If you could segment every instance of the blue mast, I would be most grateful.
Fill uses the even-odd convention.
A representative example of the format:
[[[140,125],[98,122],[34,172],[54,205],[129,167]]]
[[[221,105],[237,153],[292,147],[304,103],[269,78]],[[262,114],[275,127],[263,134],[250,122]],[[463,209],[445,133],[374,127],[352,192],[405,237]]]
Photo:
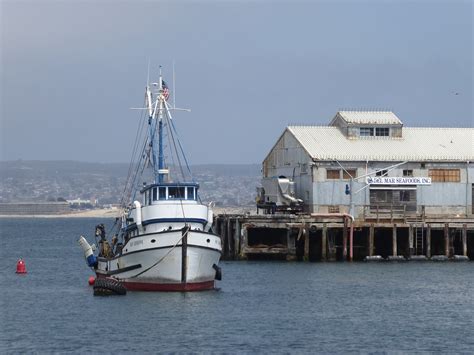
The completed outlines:
[[[164,178],[164,174],[159,172],[165,168],[164,164],[163,143],[163,124],[162,119],[159,120],[158,133],[158,146],[159,144],[158,151],[158,181],[156,181],[156,173],[155,176],[155,183],[163,183]]]
[[[151,160],[154,176],[154,183],[156,184],[164,182],[164,177],[166,173],[163,148],[163,115],[165,107],[163,100],[166,100],[164,93],[164,88],[161,70],[161,65],[160,68],[160,72],[159,83],[154,83],[153,86],[158,86],[159,90],[157,100],[153,102],[152,94],[149,86],[147,86],[147,102],[149,117],[149,133]]]

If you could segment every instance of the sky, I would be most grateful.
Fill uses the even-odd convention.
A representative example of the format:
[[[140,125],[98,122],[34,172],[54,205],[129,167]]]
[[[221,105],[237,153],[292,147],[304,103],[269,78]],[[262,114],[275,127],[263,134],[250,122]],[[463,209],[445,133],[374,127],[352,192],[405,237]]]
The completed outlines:
[[[1,61],[0,112],[0,160],[74,160],[90,162],[129,162],[141,113],[129,108],[142,106],[149,62],[151,79],[157,79],[159,65],[163,66],[164,78],[171,84],[173,61],[176,74],[176,105],[193,111],[176,113],[175,122],[190,164],[230,163],[235,164],[261,163],[288,124],[327,125],[339,109],[369,110],[393,110],[406,126],[473,127],[473,1],[442,1],[164,1],[42,1],[0,0]]]

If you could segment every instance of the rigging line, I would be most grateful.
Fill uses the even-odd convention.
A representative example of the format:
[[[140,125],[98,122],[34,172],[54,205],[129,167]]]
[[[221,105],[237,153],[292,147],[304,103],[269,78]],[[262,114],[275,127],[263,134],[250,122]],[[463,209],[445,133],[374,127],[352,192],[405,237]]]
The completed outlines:
[[[143,172],[146,167],[147,160],[146,159],[142,159],[139,164],[137,167],[136,173],[132,184],[131,187],[129,200],[133,192],[133,199],[135,199],[136,193],[137,192],[136,181],[137,177],[142,176],[143,174]],[[143,155],[147,145],[147,141],[146,140],[144,146],[142,150],[142,155]],[[141,170],[139,174],[140,167],[140,163],[144,166],[141,167]]]
[[[171,146],[171,145],[168,144],[168,148],[170,155],[173,166],[174,168],[177,165],[175,159],[175,155],[173,154],[173,150]],[[166,126],[167,132],[167,136],[170,137],[168,140],[172,140],[172,138],[170,136],[170,131],[171,129],[169,123],[166,123],[162,126]]]
[[[184,234],[181,237],[166,254],[156,262],[149,267],[137,274],[133,276],[129,277],[129,279],[138,277],[139,276],[148,271],[160,263],[170,254],[189,232],[189,227]]]
[[[170,113],[169,112],[169,106],[167,102],[165,100],[165,106],[171,119],[170,120],[173,130],[175,131],[178,142],[179,148],[180,146],[181,153],[183,157],[186,164],[187,169],[190,175],[192,181],[194,182],[193,174],[192,173],[189,165],[183,148],[181,144],[181,142],[179,138],[179,135],[173,121]]]
[[[141,141],[140,136],[142,135],[143,129],[143,123],[145,115],[143,111],[142,111],[140,115],[139,123],[137,129],[135,140],[130,162],[127,176],[126,180],[122,194],[122,199],[121,197],[120,204],[122,205],[127,192],[127,188],[128,184],[129,184],[136,158],[136,154],[139,143]]]
[[[171,125],[169,130],[171,135],[172,141],[177,158],[179,166],[183,180],[184,181],[186,180],[181,162],[181,160],[179,156],[179,151],[177,148],[176,144],[176,140],[174,136],[172,127],[172,123],[170,119],[170,114],[168,109],[166,109],[166,113],[165,115],[167,119],[167,120],[170,124]],[[167,107],[166,105],[166,101],[165,103],[165,107]]]
[[[142,163],[143,159],[142,160],[141,158],[136,167],[135,174],[134,172],[133,178],[129,185],[127,193],[127,200],[129,200],[135,187],[134,186],[136,182],[137,176],[138,178],[138,173],[140,169],[140,164]],[[141,151],[141,156],[143,156],[145,150],[147,145],[148,139],[147,137],[144,142],[143,147]]]
[[[130,165],[131,173],[132,176],[132,172],[136,169],[136,164],[138,164],[141,158],[139,154],[142,152],[138,153],[140,151],[138,150],[140,145],[146,137],[144,139],[144,129],[146,116],[143,112],[142,115],[139,127],[139,131],[137,132],[137,136],[134,147],[132,160],[133,162],[131,166]],[[128,183],[130,182],[130,178],[127,182]]]
[[[141,112],[140,113],[140,118],[138,122],[137,130],[133,148],[131,158],[131,163],[129,167],[129,175],[130,175],[133,168],[132,162],[133,163],[135,159],[135,157],[136,151],[138,147],[140,140],[141,133],[143,129],[143,124],[142,122],[145,115],[144,111],[143,111]],[[127,179],[128,181],[128,176]]]

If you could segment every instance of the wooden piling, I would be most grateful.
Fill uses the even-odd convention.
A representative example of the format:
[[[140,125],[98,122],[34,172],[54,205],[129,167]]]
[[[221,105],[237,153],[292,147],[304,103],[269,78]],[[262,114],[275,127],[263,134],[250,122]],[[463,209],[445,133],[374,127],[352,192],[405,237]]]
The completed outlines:
[[[233,256],[233,258],[240,254],[240,233],[241,235],[240,227],[240,223],[238,218],[236,218],[235,221],[234,241]]]
[[[374,243],[375,231],[375,227],[373,223],[370,225],[369,232],[369,248],[368,253],[369,251],[369,256],[373,256],[374,254]]]
[[[463,224],[462,235],[463,254],[463,256],[467,256],[467,224]]]
[[[426,256],[427,258],[431,258],[431,225],[429,224],[427,224],[426,237]]]
[[[227,226],[227,257],[230,258],[232,257],[232,223],[231,218],[228,218],[227,221],[228,221]]]
[[[323,228],[321,236],[322,240],[321,241],[321,259],[324,261],[328,260],[327,259],[327,225],[325,222],[323,225]]]
[[[449,225],[447,222],[444,226],[444,236],[445,256],[449,257],[450,255],[450,250],[449,245],[450,247],[449,232]]]
[[[397,256],[397,225],[395,224],[393,224],[392,235],[392,254],[393,256]]]
[[[348,237],[347,218],[344,218],[343,233],[343,256],[342,254],[343,261],[346,261],[347,259],[348,250],[347,245]]]
[[[293,233],[291,228],[287,228],[287,251],[286,260],[289,261],[293,261],[297,259],[296,254],[296,239]]]
[[[414,231],[413,224],[410,224],[409,227],[409,245],[408,256],[411,257],[414,253]]]
[[[241,238],[240,245],[239,258],[242,259],[246,259],[247,257],[247,255],[245,253],[245,249],[248,245],[248,233],[247,226],[248,225],[244,224],[241,227]]]
[[[304,229],[304,259],[305,261],[309,261],[309,227],[307,224]]]

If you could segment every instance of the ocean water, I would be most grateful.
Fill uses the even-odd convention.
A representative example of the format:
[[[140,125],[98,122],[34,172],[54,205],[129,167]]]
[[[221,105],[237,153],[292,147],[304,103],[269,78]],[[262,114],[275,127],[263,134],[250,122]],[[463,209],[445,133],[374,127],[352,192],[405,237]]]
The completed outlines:
[[[84,234],[91,238],[94,226],[100,222],[109,225],[114,221],[95,219],[0,219],[0,353],[177,353],[347,353],[351,352],[392,353],[421,352],[474,353],[474,263],[352,263],[222,262],[223,280],[218,283],[219,290],[194,293],[158,293],[128,292],[126,296],[94,297],[87,280],[91,273],[76,242],[79,235]],[[14,273],[18,257],[24,257],[28,272],[24,277]]]

